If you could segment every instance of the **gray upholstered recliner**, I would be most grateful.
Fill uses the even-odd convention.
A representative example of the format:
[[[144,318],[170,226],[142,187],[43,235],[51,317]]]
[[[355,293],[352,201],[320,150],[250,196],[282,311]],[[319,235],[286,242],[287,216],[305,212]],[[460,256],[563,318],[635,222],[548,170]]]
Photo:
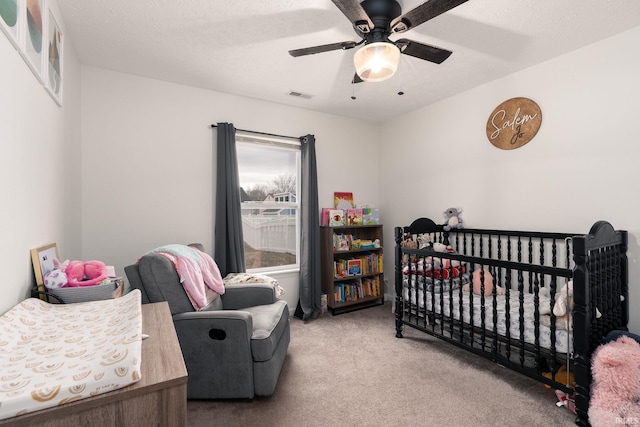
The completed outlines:
[[[246,398],[270,395],[274,392],[290,341],[289,311],[285,301],[277,301],[274,286],[265,284],[226,285],[224,295],[215,299],[209,306],[200,311],[195,311],[182,286],[174,266],[167,258],[161,255],[144,255],[137,264],[124,267],[127,277],[132,288],[140,289],[143,303],[168,302],[188,372],[187,396],[191,399]]]

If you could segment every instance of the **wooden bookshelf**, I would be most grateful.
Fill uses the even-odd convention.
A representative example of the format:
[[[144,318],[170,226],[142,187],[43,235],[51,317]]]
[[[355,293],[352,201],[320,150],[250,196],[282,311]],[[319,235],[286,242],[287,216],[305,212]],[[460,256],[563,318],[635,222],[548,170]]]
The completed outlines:
[[[321,226],[321,258],[322,266],[321,271],[322,289],[327,295],[327,305],[332,314],[336,314],[377,305],[384,304],[383,240],[383,225],[361,225],[359,226]],[[334,236],[344,236],[343,241],[349,241],[348,250],[336,250],[340,245],[335,243]],[[358,242],[378,241],[380,245],[372,246],[357,247],[357,243],[352,245],[354,240]],[[352,236],[350,240],[345,236]]]

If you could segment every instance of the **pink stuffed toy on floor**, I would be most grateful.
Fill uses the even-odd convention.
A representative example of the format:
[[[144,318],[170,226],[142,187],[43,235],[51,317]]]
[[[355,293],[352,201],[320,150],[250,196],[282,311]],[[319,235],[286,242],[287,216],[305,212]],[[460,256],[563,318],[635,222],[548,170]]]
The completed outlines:
[[[640,344],[630,337],[622,336],[616,340],[600,346],[596,350],[592,358],[592,369],[593,381],[588,415],[592,427],[600,427],[630,425],[640,425],[640,406],[637,402],[640,398]]]

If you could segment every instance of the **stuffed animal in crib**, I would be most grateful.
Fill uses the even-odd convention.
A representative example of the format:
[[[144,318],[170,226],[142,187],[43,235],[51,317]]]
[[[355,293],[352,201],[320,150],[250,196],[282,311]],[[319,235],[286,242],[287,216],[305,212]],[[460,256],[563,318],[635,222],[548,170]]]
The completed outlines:
[[[437,243],[433,243],[433,250],[437,252],[446,253],[453,253],[455,252],[453,248],[449,245],[446,245],[442,243],[436,242]]]
[[[459,229],[463,228],[463,221],[460,215],[462,211],[462,208],[455,208],[451,207],[444,211],[445,223],[443,227],[444,231],[449,231],[452,229]]]
[[[445,258],[433,257],[433,261],[436,266],[445,268],[456,267],[461,267],[461,262],[457,260],[453,260]],[[444,243],[435,242],[433,246],[434,251],[442,253],[456,253],[452,246],[443,244]]]
[[[573,281],[569,280],[555,295],[555,303],[553,309],[553,313],[556,317],[556,326],[562,329],[572,329],[573,292]],[[599,309],[596,306],[595,311],[595,317],[599,319],[602,315]],[[543,324],[550,326],[550,319],[543,319]]]
[[[539,301],[538,308],[540,316],[540,323],[545,326],[550,327],[551,325],[551,319],[550,315],[553,310],[551,303],[551,296],[550,287],[545,286],[538,289],[538,295]],[[561,318],[556,318],[556,328],[563,329],[567,329],[570,325]],[[559,293],[556,293],[556,300],[558,297]]]
[[[466,271],[465,265],[461,265],[459,261],[430,257],[420,258],[415,262],[406,262],[402,271],[403,275],[416,275],[420,276],[433,277],[436,279],[446,279],[459,277],[461,273],[465,273]]]
[[[562,287],[555,297],[555,303],[553,309],[553,314],[559,319],[563,319],[566,321],[570,322],[571,313],[573,308],[573,281],[571,280]]]
[[[414,275],[416,274],[420,275],[424,275],[424,272],[430,270],[435,267],[431,264],[431,257],[427,257],[425,258],[420,258],[416,260],[415,259],[410,262],[406,262],[403,268],[403,274],[406,275],[410,274]]]
[[[406,248],[417,249],[418,245],[418,243],[414,240],[412,235],[410,233],[406,233],[403,235],[403,239],[401,243],[401,246]]]
[[[426,233],[422,233],[417,236],[417,244],[419,249],[422,249],[430,246],[433,242],[433,240],[430,234]]]
[[[640,406],[638,402],[640,398],[640,344],[630,337],[622,336],[616,340],[598,347],[593,354],[591,367],[593,379],[588,414],[590,423],[594,427],[623,425],[640,424]]]
[[[74,260],[69,263],[65,270],[68,280],[67,287],[73,287],[97,285],[108,278],[106,266],[102,261],[86,261],[86,262]]]
[[[538,287],[538,295],[539,301],[538,308],[540,315],[549,315],[552,310],[550,300],[550,287]],[[544,318],[540,318],[542,323]]]
[[[483,269],[478,269],[473,272],[472,278],[472,287],[474,295],[481,295],[483,275],[482,274]],[[488,270],[484,269],[484,295],[488,296],[492,295],[493,291],[493,277]],[[504,289],[499,286],[496,286],[496,295],[504,295]],[[462,287],[463,291],[469,292],[471,286],[467,284]]]

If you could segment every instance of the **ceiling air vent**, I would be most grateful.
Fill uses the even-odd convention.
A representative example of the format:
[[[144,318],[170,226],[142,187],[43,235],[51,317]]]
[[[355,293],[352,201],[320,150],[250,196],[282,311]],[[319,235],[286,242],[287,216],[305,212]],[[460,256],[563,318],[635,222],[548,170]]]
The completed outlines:
[[[311,95],[305,94],[295,91],[291,91],[287,94],[294,97],[309,99],[311,98]]]

